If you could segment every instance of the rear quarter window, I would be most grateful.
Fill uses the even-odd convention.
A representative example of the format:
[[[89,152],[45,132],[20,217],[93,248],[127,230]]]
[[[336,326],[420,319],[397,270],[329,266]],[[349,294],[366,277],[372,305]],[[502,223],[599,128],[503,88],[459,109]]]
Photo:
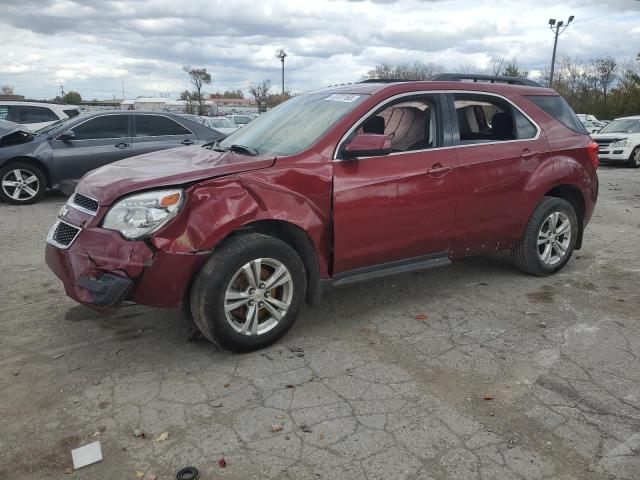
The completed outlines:
[[[531,95],[525,97],[530,101],[568,128],[577,133],[584,134],[588,134],[587,130],[574,112],[564,98],[558,95]]]

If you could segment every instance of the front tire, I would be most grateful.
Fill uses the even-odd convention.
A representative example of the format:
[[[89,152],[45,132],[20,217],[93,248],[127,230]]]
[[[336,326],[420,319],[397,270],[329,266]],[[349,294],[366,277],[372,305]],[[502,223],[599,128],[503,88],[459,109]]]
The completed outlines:
[[[46,189],[46,179],[42,170],[29,162],[19,161],[3,166],[0,170],[0,198],[5,202],[16,205],[23,205],[37,203],[43,196]]]
[[[557,272],[569,261],[576,244],[579,226],[575,211],[570,203],[563,199],[552,197],[545,197],[532,214],[524,231],[523,237],[512,251],[513,261],[519,269],[526,273],[538,276],[546,276]]]
[[[230,239],[217,248],[197,276],[192,287],[190,303],[194,322],[206,338],[224,348],[237,351],[250,351],[265,347],[282,337],[295,322],[298,310],[306,292],[306,277],[303,263],[295,250],[285,242],[267,235],[252,233]]]
[[[640,168],[640,146],[636,146],[633,150],[627,162],[627,166],[631,168]]]

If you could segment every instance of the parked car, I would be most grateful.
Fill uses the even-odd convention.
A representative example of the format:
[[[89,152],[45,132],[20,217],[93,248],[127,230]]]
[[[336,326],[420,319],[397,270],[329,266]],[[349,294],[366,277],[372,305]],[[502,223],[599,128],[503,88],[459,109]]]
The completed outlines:
[[[233,115],[228,115],[227,118],[233,122],[233,123],[239,127],[242,127],[251,122],[253,119],[250,115],[238,114],[231,114]]]
[[[25,129],[8,129],[0,139],[0,200],[15,204],[29,204],[39,201],[47,188],[60,188],[67,182],[75,182],[92,169],[129,157],[159,150],[209,142],[220,139],[223,135],[192,121],[167,113],[132,111],[111,111],[85,115],[60,121],[36,132],[29,132]]]
[[[593,212],[598,192],[597,147],[565,100],[555,92],[528,80],[503,77],[472,77],[493,82],[463,82],[465,75],[440,75],[437,81],[384,83],[370,82],[334,87],[297,96],[262,115],[217,145],[197,146],[139,156],[97,170],[85,176],[48,233],[45,262],[62,281],[70,298],[96,309],[110,309],[124,300],[162,307],[180,307],[207,339],[234,350],[251,350],[273,343],[292,326],[302,301],[317,305],[323,288],[379,278],[386,275],[446,265],[453,259],[511,248],[516,266],[530,274],[544,276],[558,272],[581,245],[585,228]]]
[[[604,125],[598,124],[597,124],[588,120],[581,120],[581,122],[584,126],[588,133],[595,133],[599,131],[602,127]]]
[[[78,116],[80,112],[77,106],[56,104],[16,101],[0,101],[0,120],[8,120],[20,124],[23,128],[31,131],[35,131],[58,121]]]
[[[622,117],[615,119],[602,128],[598,133],[592,135],[592,138],[599,144],[599,160],[610,161],[625,162],[628,167],[633,168],[640,168],[640,115],[634,116]]]
[[[200,117],[202,124],[217,131],[223,133],[226,137],[240,128],[236,123],[225,117]]]

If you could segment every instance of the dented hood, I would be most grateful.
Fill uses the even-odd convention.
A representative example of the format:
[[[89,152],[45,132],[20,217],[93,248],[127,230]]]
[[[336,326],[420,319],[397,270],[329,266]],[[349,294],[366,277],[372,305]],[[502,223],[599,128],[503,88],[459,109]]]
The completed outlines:
[[[76,191],[96,199],[100,205],[109,205],[118,198],[135,191],[159,187],[180,185],[224,175],[266,168],[274,164],[275,157],[253,157],[232,152],[219,152],[198,146],[191,146],[159,151],[128,158],[99,168],[85,175],[78,185]]]

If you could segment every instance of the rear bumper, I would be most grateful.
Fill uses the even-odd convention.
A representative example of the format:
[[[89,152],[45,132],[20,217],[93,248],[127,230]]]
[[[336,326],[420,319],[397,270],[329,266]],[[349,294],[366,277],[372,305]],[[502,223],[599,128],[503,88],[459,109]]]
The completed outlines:
[[[98,310],[103,310],[117,306],[123,299],[146,305],[164,307],[177,307],[190,283],[193,276],[207,258],[207,253],[175,254],[153,249],[145,241],[129,241],[124,239],[116,232],[99,228],[82,230],[69,248],[63,249],[50,243],[46,244],[45,259],[47,264],[63,284],[67,295],[78,302]]]

